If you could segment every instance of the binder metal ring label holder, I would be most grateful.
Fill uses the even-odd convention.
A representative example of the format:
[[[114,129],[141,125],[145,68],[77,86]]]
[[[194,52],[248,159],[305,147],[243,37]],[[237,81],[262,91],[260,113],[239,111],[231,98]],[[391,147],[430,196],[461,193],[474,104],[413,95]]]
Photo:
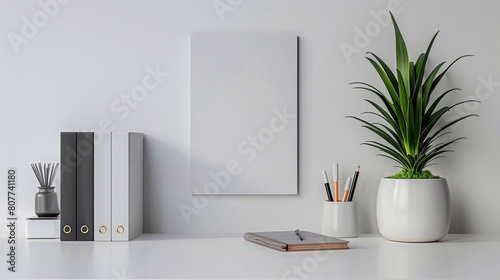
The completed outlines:
[[[86,234],[87,234],[89,230],[88,226],[84,225],[81,227],[81,233]]]
[[[103,234],[107,232],[107,228],[106,227],[102,225],[103,226],[98,227],[100,228],[98,229],[99,233]]]
[[[118,234],[122,234],[124,231],[124,227],[122,226],[118,226],[117,228],[117,232]]]
[[[65,225],[63,228],[63,232],[66,234],[72,233],[71,232],[71,227],[69,225]]]

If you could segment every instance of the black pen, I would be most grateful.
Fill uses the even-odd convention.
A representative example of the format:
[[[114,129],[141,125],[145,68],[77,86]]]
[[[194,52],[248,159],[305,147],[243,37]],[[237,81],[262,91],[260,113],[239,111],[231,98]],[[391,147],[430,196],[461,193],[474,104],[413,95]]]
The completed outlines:
[[[357,182],[358,179],[360,166],[358,166],[354,174],[354,175],[351,186],[349,193],[349,196],[347,201],[352,201],[355,189]]]
[[[328,201],[333,201],[333,199],[331,191],[328,180],[326,171],[324,169],[322,172],[324,180],[324,184],[326,191],[328,199]]]
[[[302,242],[304,239],[301,235],[299,229],[297,229],[296,231],[295,229],[295,234],[299,237]]]

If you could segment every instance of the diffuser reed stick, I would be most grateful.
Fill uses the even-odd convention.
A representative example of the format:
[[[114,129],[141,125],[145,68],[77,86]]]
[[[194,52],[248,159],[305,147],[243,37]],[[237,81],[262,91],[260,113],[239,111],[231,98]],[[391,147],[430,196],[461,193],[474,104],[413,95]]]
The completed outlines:
[[[37,163],[32,163],[31,166],[36,177],[39,183],[40,183],[40,187],[45,188],[51,187],[52,184],[59,167],[59,163],[43,163],[43,166],[41,162]]]

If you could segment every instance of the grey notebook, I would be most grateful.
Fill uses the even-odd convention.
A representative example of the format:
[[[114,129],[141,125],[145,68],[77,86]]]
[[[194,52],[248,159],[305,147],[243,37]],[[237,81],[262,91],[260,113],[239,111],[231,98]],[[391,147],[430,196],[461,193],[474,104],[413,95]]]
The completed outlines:
[[[316,250],[341,249],[348,249],[348,241],[319,234],[307,231],[300,231],[301,238],[293,231],[278,231],[274,232],[249,232],[244,234],[244,239],[251,242],[267,247],[280,251]]]

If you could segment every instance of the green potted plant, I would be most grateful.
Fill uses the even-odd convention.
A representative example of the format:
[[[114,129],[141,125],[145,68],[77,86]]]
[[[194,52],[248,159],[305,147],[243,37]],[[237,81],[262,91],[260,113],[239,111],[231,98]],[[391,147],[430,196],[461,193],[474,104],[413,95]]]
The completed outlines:
[[[430,51],[438,32],[433,37],[425,53],[421,54],[415,62],[409,61],[407,48],[398,26],[391,13],[396,39],[396,72],[392,71],[383,60],[376,55],[369,52],[368,60],[375,69],[383,82],[386,94],[372,85],[362,82],[353,82],[354,88],[367,91],[375,97],[378,102],[369,99],[365,99],[375,110],[363,113],[377,117],[375,122],[362,117],[348,116],[362,123],[363,127],[376,134],[380,139],[362,143],[380,150],[380,155],[397,162],[402,169],[397,174],[381,179],[377,196],[377,224],[382,235],[390,240],[406,242],[427,242],[436,241],[444,237],[448,232],[450,224],[450,195],[446,179],[434,175],[429,171],[424,169],[432,162],[450,151],[448,147],[465,137],[443,140],[449,133],[445,129],[476,114],[471,114],[447,121],[442,117],[454,107],[467,102],[479,102],[475,100],[465,100],[450,106],[442,106],[441,102],[446,96],[459,89],[455,88],[439,93],[435,93],[436,87],[453,64],[468,55],[460,56],[442,71],[445,62],[440,63],[426,75],[425,73]]]

